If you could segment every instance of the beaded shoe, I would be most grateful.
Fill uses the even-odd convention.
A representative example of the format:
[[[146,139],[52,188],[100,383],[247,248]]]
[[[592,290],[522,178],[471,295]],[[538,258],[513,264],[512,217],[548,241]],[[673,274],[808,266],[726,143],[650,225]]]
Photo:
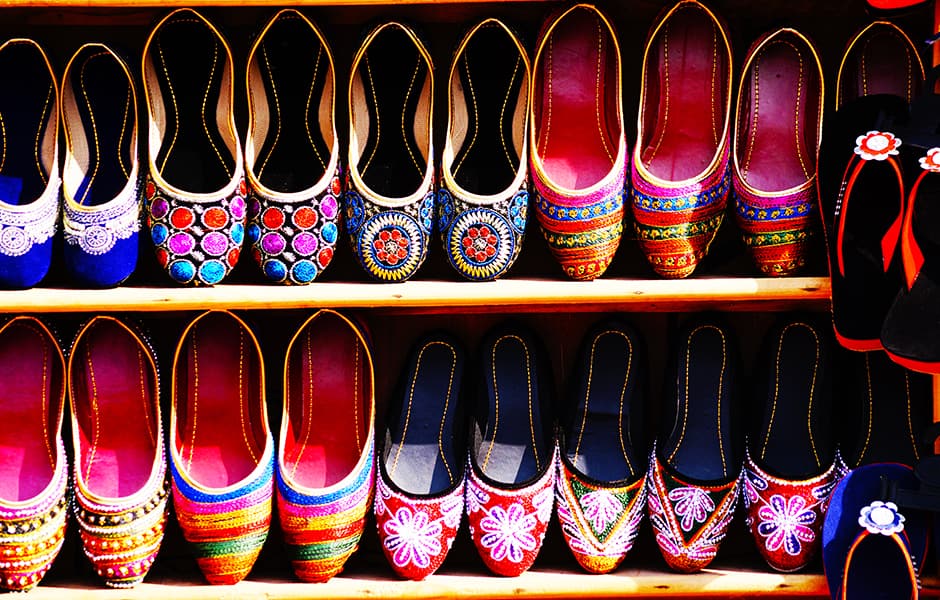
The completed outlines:
[[[184,331],[174,355],[170,425],[170,451],[174,508],[184,537],[188,541],[205,579],[212,584],[233,584],[243,579],[251,569],[267,536],[271,521],[274,468],[274,443],[268,424],[265,399],[264,364],[259,344],[249,327],[235,315],[226,311],[209,311],[195,318]]]
[[[335,79],[333,55],[321,32],[301,12],[287,8],[277,13],[267,24],[248,55],[248,88],[249,126],[245,144],[246,175],[250,191],[248,237],[252,245],[252,255],[268,279],[285,284],[308,284],[331,263],[339,234],[340,202],[342,191],[339,144],[334,123]]]
[[[17,92],[3,95],[0,105],[4,126],[0,135],[5,158],[0,165],[0,287],[11,289],[26,289],[38,284],[46,275],[51,265],[53,237],[56,230],[59,213],[58,117],[59,107],[57,83],[50,62],[42,49],[34,40],[15,38],[0,44],[0,76],[6,88]]]
[[[134,328],[113,317],[94,317],[82,327],[73,342],[68,361],[68,383],[71,406],[74,454],[75,510],[84,550],[99,575],[109,587],[131,587],[143,580],[154,561],[163,539],[168,493],[157,367],[151,347]]]
[[[31,317],[16,317],[0,327],[0,363],[5,374],[2,384],[4,392],[0,406],[4,416],[0,423],[0,588],[12,591],[23,591],[34,587],[48,571],[63,545],[68,512],[68,464],[61,432],[65,401],[65,361],[59,344],[43,323]]]
[[[364,333],[353,321],[334,311],[322,309],[306,320],[290,341],[284,366],[284,396],[277,464],[277,504],[282,531],[294,572],[304,582],[326,582],[340,572],[349,556],[357,549],[373,499],[374,483],[374,373],[370,345]]]
[[[415,273],[425,260],[435,216],[434,159],[432,137],[434,82],[432,61],[426,48],[411,29],[399,23],[391,22],[379,26],[369,34],[353,59],[349,88],[349,119],[350,125],[348,189],[345,196],[346,222],[351,244],[360,264],[371,277],[382,282],[404,282]],[[381,136],[382,122],[386,124],[385,135]]]
[[[66,147],[62,178],[63,200],[64,261],[69,274],[79,284],[91,287],[110,287],[119,285],[131,275],[136,267],[138,255],[138,234],[140,227],[141,194],[137,148],[137,97],[132,75],[126,63],[107,46],[100,44],[85,44],[69,60],[62,78],[62,121]]]
[[[213,285],[222,281],[238,261],[245,233],[246,201],[247,188],[243,176],[244,169],[241,146],[236,132],[233,110],[234,93],[231,50],[217,28],[192,9],[178,9],[163,18],[151,33],[143,52],[144,91],[148,110],[148,172],[145,185],[148,224],[159,263],[178,284]]]

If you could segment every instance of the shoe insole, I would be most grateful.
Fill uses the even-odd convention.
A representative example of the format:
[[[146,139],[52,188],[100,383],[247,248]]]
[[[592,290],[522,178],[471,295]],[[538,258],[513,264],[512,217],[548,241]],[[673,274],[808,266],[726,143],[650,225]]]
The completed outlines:
[[[288,359],[287,394],[289,422],[283,462],[293,482],[309,488],[324,488],[338,483],[355,469],[367,442],[370,394],[367,356],[360,340],[349,325],[336,316],[324,315],[311,322],[294,342]]]
[[[268,107],[268,130],[255,162],[255,174],[264,186],[277,192],[292,193],[306,190],[322,179],[331,158],[331,144],[324,139],[319,118],[322,96],[332,70],[325,48],[309,24],[298,17],[281,17],[266,33],[254,56],[259,68]]]
[[[607,25],[592,11],[580,9],[572,12],[556,25],[543,51],[543,72],[539,87],[540,107],[536,145],[545,172],[554,184],[569,189],[585,189],[601,181],[612,169],[619,149],[620,127],[617,116],[617,71],[620,67]]]
[[[48,173],[43,165],[41,154],[47,133],[46,129],[50,118],[57,118],[55,83],[50,77],[47,65],[39,51],[32,44],[16,43],[5,47],[0,54],[0,77],[7,89],[16,91],[0,96],[0,189],[0,201],[14,205],[25,206],[36,200],[45,190],[48,180]]]
[[[846,59],[841,81],[841,102],[845,104],[865,95],[887,94],[899,96],[909,103],[918,92],[921,86],[922,73],[912,46],[901,34],[889,27],[880,27],[861,39]]]
[[[739,124],[739,135],[745,138],[739,146],[738,162],[744,181],[753,188],[765,192],[776,192],[790,189],[806,183],[815,172],[815,142],[820,88],[815,63],[790,42],[782,39],[772,42],[764,47],[753,61],[747,86],[750,101],[747,112],[742,112],[745,122]]]
[[[80,61],[73,63],[69,83],[73,92],[78,111],[78,119],[65,117],[70,126],[73,144],[76,136],[75,129],[82,128],[88,153],[88,161],[84,176],[74,193],[73,199],[79,204],[87,206],[96,206],[114,199],[127,183],[135,160],[132,148],[135,108],[132,104],[134,100],[127,74],[113,55],[99,48],[89,48]]]
[[[515,131],[523,126],[521,119],[515,127],[515,110],[526,74],[522,56],[510,37],[500,26],[490,26],[478,30],[469,41],[457,63],[456,71],[463,89],[462,99],[454,99],[467,107],[467,130],[461,145],[456,151],[453,170],[454,179],[461,188],[478,195],[493,195],[505,191],[512,183],[518,171],[520,160],[513,140]]]
[[[425,177],[427,151],[422,152],[414,127],[426,128],[424,123],[415,124],[417,108],[422,99],[422,92],[428,73],[428,65],[411,38],[401,28],[389,27],[384,29],[374,38],[362,59],[358,68],[365,90],[365,100],[370,120],[370,128],[358,165],[360,176],[368,188],[384,197],[403,198],[415,194]]]
[[[417,358],[415,370],[406,384],[401,412],[397,421],[390,424],[391,443],[387,447],[384,458],[386,472],[397,487],[408,493],[419,495],[439,494],[451,489],[463,475],[455,450],[455,438],[459,440],[456,419],[456,412],[462,372],[462,364],[454,347],[443,341],[433,340],[421,347]]]
[[[127,497],[141,490],[149,480],[158,452],[158,421],[156,406],[154,374],[144,350],[133,336],[119,324],[109,320],[98,320],[85,330],[73,351],[70,394],[72,398],[81,446],[78,460],[81,475],[88,490],[96,495],[107,498]]]
[[[265,437],[260,358],[249,335],[238,322],[228,315],[213,314],[202,318],[190,329],[177,370],[177,432],[175,442],[185,470],[196,483],[209,488],[223,488],[243,481],[258,465],[265,447]]]
[[[550,458],[548,443],[543,428],[539,383],[536,360],[533,349],[518,335],[505,334],[496,339],[484,359],[484,371],[485,387],[489,401],[486,430],[482,432],[482,441],[477,451],[476,462],[487,477],[502,484],[520,484],[531,480],[546,468]]]
[[[648,77],[655,78],[655,83],[647,82],[648,86],[658,89],[658,98],[652,97],[644,110],[656,112],[643,118],[652,125],[642,141],[641,160],[651,174],[666,181],[683,181],[701,175],[714,159],[724,130],[728,60],[719,30],[708,14],[692,6],[675,12],[665,24],[654,47],[658,61],[649,67],[657,70]]]
[[[0,388],[0,409],[4,415],[0,422],[0,498],[8,502],[21,502],[31,499],[44,490],[52,480],[57,458],[56,436],[64,374],[52,339],[37,327],[26,323],[12,323],[0,336],[0,362],[6,375]]]
[[[230,183],[235,166],[235,160],[219,128],[217,115],[227,57],[221,39],[203,22],[191,16],[168,21],[155,36],[150,53],[156,71],[165,112],[165,131],[162,142],[154,162],[163,179],[173,186],[190,193],[209,193],[218,191]]]
[[[862,598],[873,600],[893,600],[915,598],[917,590],[915,576],[910,572],[911,566],[905,558],[905,550],[898,546],[898,541],[891,537],[877,534],[867,536],[854,550],[848,560],[843,580],[845,585],[842,597],[849,599]]]

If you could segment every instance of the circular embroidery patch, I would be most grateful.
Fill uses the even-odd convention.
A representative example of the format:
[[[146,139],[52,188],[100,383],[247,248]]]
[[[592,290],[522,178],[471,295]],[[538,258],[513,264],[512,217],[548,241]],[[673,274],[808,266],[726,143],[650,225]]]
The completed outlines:
[[[79,244],[83,251],[92,255],[100,255],[106,253],[113,247],[117,237],[105,227],[98,225],[94,225],[87,228],[82,236],[79,237]]]
[[[385,211],[370,217],[363,225],[359,235],[357,247],[363,265],[372,276],[382,280],[401,281],[411,276],[420,264],[424,254],[425,244],[422,233],[416,220],[407,214],[395,211]]]
[[[454,219],[447,237],[448,254],[453,265],[460,273],[469,278],[479,280],[491,279],[501,275],[509,266],[515,250],[515,238],[510,224],[505,217],[494,211],[482,208],[476,208],[461,213]]]

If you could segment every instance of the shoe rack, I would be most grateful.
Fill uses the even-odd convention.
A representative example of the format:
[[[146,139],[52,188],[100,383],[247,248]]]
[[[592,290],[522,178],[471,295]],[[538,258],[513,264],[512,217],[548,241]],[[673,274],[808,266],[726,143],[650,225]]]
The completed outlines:
[[[102,312],[136,313],[169,340],[195,312],[216,307],[244,311],[259,324],[258,335],[278,337],[278,327],[323,306],[357,314],[370,324],[374,338],[379,395],[392,386],[411,340],[432,327],[448,327],[475,340],[496,319],[512,315],[529,321],[550,343],[555,363],[569,363],[582,331],[605,313],[628,313],[663,357],[667,330],[688,313],[703,310],[729,311],[746,345],[755,348],[774,313],[790,310],[827,311],[831,291],[821,248],[803,276],[780,278],[757,277],[729,212],[707,261],[690,280],[659,280],[653,275],[628,232],[607,275],[592,282],[568,281],[551,258],[533,218],[520,259],[506,279],[483,283],[460,282],[446,266],[439,240],[434,241],[428,262],[412,281],[396,284],[369,283],[345,245],[323,277],[305,288],[265,285],[246,256],[227,283],[213,288],[175,288],[157,267],[150,248],[142,248],[142,266],[127,285],[111,290],[71,289],[54,271],[44,285],[27,291],[0,291],[0,314],[43,313],[68,324]],[[279,557],[278,540],[270,540],[253,574],[232,588],[205,585],[177,532],[170,532],[152,575],[134,590],[105,590],[87,570],[78,543],[64,550],[48,580],[29,594],[37,598],[358,598],[462,598],[764,597],[829,597],[819,562],[802,574],[772,573],[748,543],[742,517],[732,533],[743,549],[729,556],[722,552],[711,568],[694,575],[671,574],[663,563],[646,526],[639,535],[648,543],[638,545],[622,567],[610,575],[584,575],[567,552],[559,530],[550,531],[543,554],[532,570],[515,579],[488,575],[464,531],[441,572],[422,582],[398,581],[384,562],[373,531],[344,573],[325,584],[297,584]],[[454,43],[470,25],[486,17],[499,16],[517,28],[531,52],[540,25],[560,2],[505,0],[283,0],[240,0],[236,6],[229,0],[0,0],[0,37],[31,36],[48,48],[58,77],[68,56],[84,41],[105,41],[123,49],[139,80],[139,59],[147,33],[159,15],[172,6],[199,8],[220,27],[232,46],[237,68],[243,69],[249,41],[276,6],[301,6],[322,29],[335,50],[338,81],[345,82],[354,50],[368,26],[385,18],[414,22],[431,49],[439,82],[451,59]],[[746,49],[760,33],[785,23],[801,29],[818,44],[826,75],[828,110],[839,57],[849,36],[868,20],[861,0],[770,0],[758,3],[741,0],[712,0],[710,4],[731,23],[735,53],[735,81]],[[664,3],[659,0],[596,0],[613,19],[622,39],[625,90],[624,109],[629,140],[633,141],[642,48],[649,25]],[[922,12],[901,22],[916,41],[928,35]],[[345,145],[345,85],[338,85],[337,128]],[[238,126],[245,135],[244,79],[238,75]],[[269,372],[279,373],[283,350],[270,359]],[[934,596],[940,589],[928,577],[922,593]],[[434,144],[443,145],[443,124],[437,119]],[[556,370],[556,380],[564,380],[564,369]]]

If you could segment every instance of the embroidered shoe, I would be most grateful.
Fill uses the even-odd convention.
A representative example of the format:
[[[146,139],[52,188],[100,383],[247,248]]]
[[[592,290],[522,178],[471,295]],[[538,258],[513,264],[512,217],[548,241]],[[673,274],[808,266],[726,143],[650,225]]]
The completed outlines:
[[[57,83],[50,63],[43,49],[34,40],[15,38],[0,44],[0,76],[9,90],[17,92],[5,94],[0,102],[0,114],[4,115],[2,138],[5,159],[0,166],[0,288],[23,289],[35,286],[44,278],[50,268],[52,253],[52,239],[55,233],[59,214],[58,118],[59,106]]]
[[[326,581],[340,572],[349,556],[356,550],[372,505],[374,486],[374,370],[370,345],[364,333],[353,321],[334,311],[322,309],[305,321],[289,343],[284,369],[284,400],[277,460],[277,504],[282,531],[294,572],[301,581],[318,582]]]
[[[265,397],[264,365],[259,344],[248,326],[231,312],[210,311],[197,316],[184,330],[174,355],[170,425],[170,448],[173,502],[180,527],[195,556],[202,573],[210,584],[233,584],[243,579],[250,571],[267,536],[271,520],[274,470],[274,443],[268,425]]]
[[[280,11],[270,20],[254,43],[248,57],[248,88],[249,126],[245,144],[246,174],[250,190],[248,238],[252,245],[252,255],[268,279],[285,284],[308,284],[331,263],[339,234],[340,200],[342,193],[339,144],[334,123],[335,91],[335,72],[332,52],[319,29],[297,10],[287,9]]]
[[[726,27],[711,10],[696,0],[680,0],[661,17],[651,31],[643,57],[638,134],[632,162],[632,193],[635,228],[640,247],[656,273],[667,278],[689,277],[706,254],[723,219],[731,180],[729,165],[732,74],[732,51]]]
[[[805,265],[813,231],[811,219],[817,210],[816,161],[822,128],[824,88],[822,67],[816,49],[810,40],[795,29],[782,28],[761,37],[752,47],[745,60],[741,84],[739,88],[735,121],[738,125],[733,143],[733,183],[737,222],[747,247],[758,269],[765,274],[777,276],[793,274]]]
[[[498,19],[487,19],[469,31],[459,45],[450,69],[447,137],[443,153],[442,184],[438,193],[439,227],[449,263],[464,277],[473,280],[492,280],[503,274],[512,266],[520,251],[528,215],[527,146],[527,128],[530,67],[526,52],[516,36]]]
[[[375,513],[379,536],[387,560],[398,575],[414,580],[420,580],[434,573],[444,561],[457,534],[464,508],[466,457],[464,413],[460,397],[463,376],[464,352],[458,341],[445,334],[432,334],[420,341],[413,349],[397,400],[385,419],[386,429],[380,443]]]
[[[617,33],[609,19],[593,5],[581,3],[569,8],[547,24],[538,42],[535,56],[531,102],[530,157],[534,184],[538,197],[535,202],[536,215],[549,248],[568,276],[574,279],[589,280],[601,276],[609,265],[619,245],[624,214],[623,196],[626,179],[627,145],[623,125],[621,59]]]
[[[66,147],[63,168],[63,202],[64,261],[69,274],[79,284],[91,287],[111,287],[119,285],[135,271],[138,257],[138,235],[140,227],[141,194],[137,142],[137,96],[133,77],[125,61],[104,44],[85,44],[72,56],[63,74],[61,91],[62,119]]]
[[[483,343],[479,366],[480,390],[473,409],[469,445],[470,454],[466,498],[466,509],[471,537],[484,563],[495,574],[517,577],[533,564],[541,547],[553,508],[555,478],[558,449],[554,438],[549,365],[535,336],[519,327],[503,326],[490,331]]]
[[[346,223],[351,244],[360,264],[372,278],[385,282],[398,282],[410,279],[426,259],[435,213],[434,167],[432,136],[434,81],[431,57],[423,44],[411,29],[397,22],[389,22],[375,28],[366,38],[353,59],[349,88],[349,172],[345,199]],[[386,125],[385,136],[381,135],[383,121]]]
[[[102,316],[91,319],[79,330],[69,354],[68,383],[71,408],[74,453],[75,511],[84,550],[99,575],[109,587],[130,588],[144,579],[154,561],[163,539],[169,495],[160,408],[158,371],[152,349],[134,328],[115,318]]]
[[[148,109],[148,172],[145,187],[150,232],[159,263],[178,284],[213,285],[222,281],[238,261],[245,233],[246,193],[242,152],[235,126],[233,111],[234,92],[231,50],[219,31],[199,13],[190,9],[178,9],[163,18],[151,33],[144,48],[142,63],[145,96]]]
[[[737,500],[741,461],[739,457],[741,444],[736,434],[733,390],[737,367],[737,349],[730,331],[714,319],[702,318],[686,324],[680,332],[678,345],[668,381],[674,381],[676,386],[667,391],[675,400],[664,402],[663,434],[653,446],[647,478],[649,515],[660,551],[670,567],[678,572],[694,572],[707,566],[715,556],[732,520]]]
[[[627,324],[612,321],[598,325],[582,342],[577,376],[576,396],[568,410],[562,429],[557,478],[556,495],[558,517],[567,543],[581,567],[592,573],[610,572],[620,564],[632,547],[645,513],[646,503],[646,457],[648,453],[643,432],[643,409],[647,366],[645,345],[637,332]]]
[[[0,423],[0,556],[0,588],[12,591],[25,591],[37,585],[49,569],[62,547],[66,529],[69,497],[67,459],[61,433],[65,401],[65,362],[59,343],[43,323],[33,317],[15,317],[0,327],[0,363],[5,374],[2,384],[4,392],[0,406],[4,416]]]

